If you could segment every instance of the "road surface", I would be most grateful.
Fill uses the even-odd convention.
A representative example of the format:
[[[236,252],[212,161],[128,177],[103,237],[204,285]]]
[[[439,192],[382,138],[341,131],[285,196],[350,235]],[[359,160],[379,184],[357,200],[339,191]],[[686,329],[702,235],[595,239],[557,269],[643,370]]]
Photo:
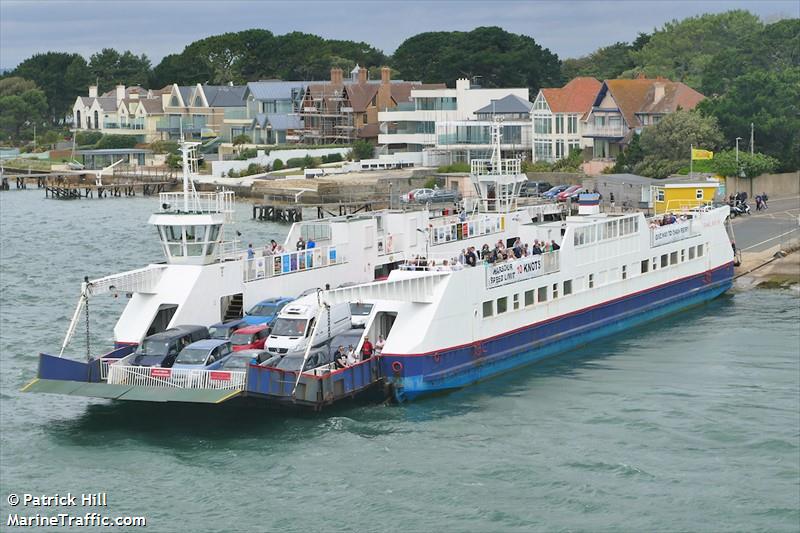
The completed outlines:
[[[800,197],[787,198],[768,201],[768,209],[760,212],[755,212],[755,201],[748,198],[748,202],[751,206],[751,215],[738,217],[732,221],[733,230],[737,246],[741,251],[758,252],[800,237]]]

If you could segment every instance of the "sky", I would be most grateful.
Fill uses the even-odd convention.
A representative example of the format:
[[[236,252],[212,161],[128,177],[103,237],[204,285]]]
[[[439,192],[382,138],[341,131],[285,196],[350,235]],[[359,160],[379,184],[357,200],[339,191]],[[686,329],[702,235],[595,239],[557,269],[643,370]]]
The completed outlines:
[[[390,54],[408,37],[427,31],[470,30],[479,26],[499,26],[510,32],[528,35],[563,59],[585,55],[600,47],[619,41],[633,41],[639,32],[650,32],[669,21],[708,12],[721,12],[733,9],[747,9],[768,22],[787,17],[800,17],[800,1],[796,0],[670,0],[562,1],[526,0],[509,1],[497,0],[330,0],[326,1],[150,0],[118,1],[0,0],[0,68],[12,68],[35,52],[56,51],[78,52],[87,58],[104,47],[146,54],[155,66],[164,55],[179,52],[191,42],[211,35],[253,28],[267,29],[276,34],[300,31],[330,38],[364,41]]]

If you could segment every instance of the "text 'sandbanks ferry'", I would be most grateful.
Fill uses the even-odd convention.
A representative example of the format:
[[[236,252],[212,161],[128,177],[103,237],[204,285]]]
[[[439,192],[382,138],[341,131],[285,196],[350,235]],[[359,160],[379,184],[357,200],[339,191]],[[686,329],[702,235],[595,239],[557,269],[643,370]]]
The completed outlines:
[[[363,283],[317,292],[318,318],[332,316],[326,310],[345,303],[372,304],[362,332],[354,338],[355,352],[360,353],[365,343],[385,339],[378,354],[340,368],[308,346],[296,370],[252,363],[242,372],[190,371],[135,367],[125,351],[82,362],[40,354],[39,378],[27,387],[32,390],[145,401],[219,402],[244,398],[278,406],[305,406],[317,409],[337,401],[376,391],[401,401],[430,393],[461,387],[717,297],[733,285],[733,250],[725,226],[729,207],[698,206],[684,211],[664,225],[639,213],[601,214],[597,195],[581,196],[579,215],[547,221],[547,206],[516,207],[516,195],[525,179],[518,160],[501,159],[498,126],[492,129],[495,145],[491,159],[471,161],[471,178],[480,199],[475,213],[466,218],[437,219],[418,213],[374,213],[355,228],[348,219],[328,223],[338,253],[321,255],[324,267],[313,256],[305,287],[336,286],[343,280]],[[209,260],[202,268],[217,266],[201,283],[202,272],[193,275],[194,284],[182,292],[195,308],[243,290],[247,302],[286,292],[283,284],[268,285],[269,281],[303,274],[294,270],[291,258],[286,274],[284,259],[267,258],[264,276],[247,274],[251,261],[226,259]],[[138,342],[150,329],[163,301],[136,319],[127,308],[120,321],[131,319],[135,325],[116,325],[117,339]],[[219,320],[222,311],[218,304],[211,310],[177,310],[168,324],[209,323]],[[138,290],[143,303],[169,289],[161,284],[175,263],[170,254],[169,229],[159,229],[169,261],[150,292]],[[484,244],[499,250],[498,259],[472,266],[453,260],[471,246],[480,251]],[[182,253],[187,254],[186,222],[161,217],[210,215],[154,215],[153,224],[183,227]],[[306,318],[302,328],[313,339],[325,319]],[[346,255],[348,263],[341,275],[327,274]],[[287,244],[302,234],[304,226],[293,225]],[[518,258],[513,249],[517,240],[529,248]],[[543,253],[533,253],[536,241],[558,245],[545,247]],[[248,297],[254,278],[261,281],[260,290]],[[395,239],[390,251],[386,250],[389,231]],[[184,275],[177,273],[170,283],[179,284]],[[120,338],[120,333],[132,331],[130,339]],[[384,239],[379,252],[378,234]],[[296,293],[303,283],[291,286]]]

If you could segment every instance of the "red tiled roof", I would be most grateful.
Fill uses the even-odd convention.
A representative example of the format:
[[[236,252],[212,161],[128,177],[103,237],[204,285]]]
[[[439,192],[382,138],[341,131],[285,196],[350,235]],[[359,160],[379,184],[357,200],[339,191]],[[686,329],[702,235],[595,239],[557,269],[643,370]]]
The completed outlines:
[[[590,109],[602,85],[600,81],[592,77],[576,77],[561,88],[543,88],[542,92],[550,108],[553,113],[584,113]]]
[[[605,83],[613,98],[623,115],[629,127],[637,127],[641,125],[636,113],[670,113],[676,111],[679,107],[686,110],[693,109],[699,102],[705,98],[702,94],[692,89],[681,82],[674,82],[661,78],[654,79],[644,78],[622,79],[606,80]],[[664,88],[664,96],[655,102],[656,84],[662,84]]]

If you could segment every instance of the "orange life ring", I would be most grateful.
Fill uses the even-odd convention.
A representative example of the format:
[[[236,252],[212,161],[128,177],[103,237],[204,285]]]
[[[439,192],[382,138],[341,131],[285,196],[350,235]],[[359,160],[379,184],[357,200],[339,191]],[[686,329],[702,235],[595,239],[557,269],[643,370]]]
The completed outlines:
[[[399,374],[402,372],[403,368],[403,364],[399,361],[394,361],[391,366],[395,374]]]

